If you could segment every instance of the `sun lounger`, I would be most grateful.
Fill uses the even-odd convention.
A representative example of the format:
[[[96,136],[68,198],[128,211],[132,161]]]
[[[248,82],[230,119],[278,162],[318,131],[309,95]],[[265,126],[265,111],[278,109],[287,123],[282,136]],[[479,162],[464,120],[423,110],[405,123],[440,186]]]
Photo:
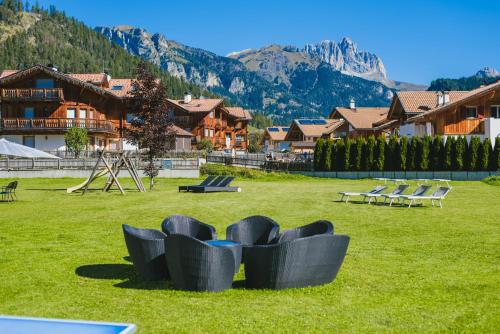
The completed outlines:
[[[364,196],[364,194],[373,194],[380,193],[388,187],[386,186],[378,185],[380,186],[376,186],[375,188],[368,192],[339,192],[340,195],[342,195],[340,201],[344,201],[344,197],[346,203],[348,202],[350,197],[353,196]]]
[[[231,176],[227,176],[221,181],[217,184],[212,183],[207,186],[199,186],[191,187],[190,190],[197,192],[205,193],[212,192],[239,192],[242,190],[238,187],[231,187],[230,184],[234,179],[235,178]]]
[[[434,205],[434,201],[438,201],[439,203],[440,208],[442,208],[442,201],[450,191],[452,189],[451,188],[443,186],[439,186],[433,194],[429,196],[421,195],[415,196],[409,195],[411,196],[402,196],[403,202],[404,204],[404,201],[409,201],[408,209],[409,208],[410,208],[412,204],[419,202],[423,205],[423,200],[430,200],[432,204],[433,207]]]
[[[429,184],[422,184],[417,187],[417,188],[411,195],[391,194],[382,194],[382,197],[384,197],[384,202],[385,204],[388,199],[390,200],[389,206],[393,206],[392,205],[395,199],[399,202],[402,199],[409,196],[422,196],[429,191],[432,186]]]
[[[191,187],[200,186],[206,186],[212,182],[216,177],[217,176],[208,176],[204,181],[197,185],[185,186],[179,186],[179,192],[182,191],[187,191],[189,192]]]
[[[409,186],[408,184],[399,184],[391,193],[387,194],[375,193],[368,193],[362,194],[363,198],[363,203],[368,197],[368,204],[370,204],[372,200],[374,198],[376,203],[378,198],[384,195],[397,195],[395,196],[401,195],[406,191]]]

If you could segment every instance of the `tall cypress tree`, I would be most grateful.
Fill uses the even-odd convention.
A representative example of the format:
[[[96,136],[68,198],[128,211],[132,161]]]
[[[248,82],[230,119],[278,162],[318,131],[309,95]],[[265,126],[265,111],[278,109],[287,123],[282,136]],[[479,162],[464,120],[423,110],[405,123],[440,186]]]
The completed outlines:
[[[321,137],[316,142],[315,146],[314,155],[314,170],[317,171],[321,171],[322,169],[323,162],[322,161],[323,157],[324,141]]]
[[[425,135],[422,140],[421,145],[421,147],[419,157],[419,170],[425,171],[429,170],[430,150],[432,139],[429,135]]]
[[[330,154],[331,165],[331,169],[332,171],[336,171],[338,170],[336,164],[337,149],[336,147],[337,143],[337,139],[332,142],[332,146]]]
[[[465,137],[461,136],[454,142],[453,155],[452,168],[456,171],[460,171],[464,170],[465,164],[466,153],[467,147],[467,143]]]
[[[408,136],[404,136],[400,139],[398,147],[398,153],[396,156],[398,160],[397,161],[397,166],[398,170],[405,171],[406,171],[408,167],[407,165],[408,145]]]
[[[392,135],[390,138],[388,143],[385,149],[385,154],[384,169],[387,171],[393,171],[397,170],[396,165],[397,157],[396,159],[396,154],[399,154],[397,146],[398,146],[398,140],[396,136]]]
[[[453,169],[453,161],[455,160],[454,155],[454,149],[456,140],[455,137],[451,136],[452,137],[447,137],[445,144],[444,152],[443,165],[443,169],[449,171]]]
[[[374,154],[374,170],[379,171],[383,171],[384,169],[385,155],[385,150],[386,142],[385,137],[382,135],[377,137]]]
[[[364,140],[364,138],[360,137],[359,136],[351,146],[351,150],[350,159],[351,169],[355,171],[360,171],[362,168],[362,163],[361,165],[362,159]]]
[[[331,171],[333,168],[332,159],[331,161],[332,156],[331,151],[332,153],[333,145],[333,140],[331,139],[327,139],[325,142],[324,157],[325,155],[324,162],[324,170],[327,171]]]
[[[336,170],[340,171],[344,171],[344,164],[346,153],[346,149],[345,145],[344,140],[337,140],[336,144],[336,148],[335,165]]]
[[[369,171],[373,169],[374,161],[374,153],[376,142],[376,138],[372,135],[371,134],[366,142],[363,147],[362,169],[366,171]]]
[[[493,171],[499,171],[500,169],[500,137],[496,137],[495,144],[494,148],[493,153],[491,156],[490,170]]]
[[[351,170],[350,161],[351,148],[353,145],[352,141],[350,138],[346,138],[345,141],[345,153],[344,160],[343,164],[344,164],[343,168],[345,171],[349,171]]]
[[[419,160],[417,156],[418,152],[421,148],[421,141],[420,137],[414,136],[413,136],[409,145],[408,154],[407,165],[408,163],[408,169],[406,170],[414,171],[418,170]]]
[[[444,145],[442,137],[439,135],[437,135],[432,142],[430,154],[430,159],[429,157],[430,163],[429,168],[432,170],[437,171],[444,170]]]
[[[478,169],[483,171],[487,171],[489,168],[489,162],[492,149],[491,142],[489,138],[485,138],[481,144],[479,148],[478,157]]]
[[[479,166],[479,151],[481,144],[480,138],[477,136],[472,136],[467,151],[467,164],[466,169],[470,171],[475,171],[480,169]]]

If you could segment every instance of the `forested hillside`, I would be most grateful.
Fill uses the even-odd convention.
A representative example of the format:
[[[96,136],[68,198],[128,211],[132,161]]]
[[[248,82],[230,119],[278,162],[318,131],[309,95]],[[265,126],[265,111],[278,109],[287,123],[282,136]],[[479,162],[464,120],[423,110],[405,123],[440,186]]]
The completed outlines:
[[[101,72],[107,69],[114,78],[134,77],[135,68],[140,58],[131,55],[121,48],[111,43],[104,37],[76,19],[67,17],[63,12],[57,11],[53,6],[47,10],[24,4],[20,1],[14,0],[0,0],[0,72],[4,69],[22,69],[37,64],[53,64],[64,72]],[[184,92],[189,91],[194,95],[212,96],[212,94],[182,80],[174,77],[154,65],[150,65],[151,70],[160,77],[167,88],[169,97],[180,98]]]
[[[475,89],[483,85],[487,85],[495,82],[500,79],[497,77],[480,77],[476,75],[468,77],[464,77],[457,79],[442,78],[438,79],[432,81],[428,89],[430,91],[442,91],[461,90],[463,91]]]

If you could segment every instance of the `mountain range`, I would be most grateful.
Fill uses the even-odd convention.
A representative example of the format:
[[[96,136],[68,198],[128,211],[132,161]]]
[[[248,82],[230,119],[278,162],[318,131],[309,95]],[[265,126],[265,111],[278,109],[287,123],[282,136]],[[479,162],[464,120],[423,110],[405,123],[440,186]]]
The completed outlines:
[[[278,123],[288,123],[291,119],[299,117],[320,117],[328,115],[333,106],[348,105],[350,99],[354,98],[359,105],[387,106],[396,90],[406,89],[425,90],[425,86],[396,82],[389,79],[382,60],[375,54],[359,50],[356,44],[349,38],[343,38],[341,42],[325,41],[313,45],[309,44],[300,49],[293,46],[270,45],[262,48],[234,52],[224,57],[205,50],[184,45],[178,42],[168,39],[162,34],[152,34],[141,28],[129,26],[118,26],[114,27],[96,27],[95,30],[130,53],[154,63],[174,76],[203,87],[216,94],[227,97],[232,103],[241,105],[251,110],[258,111],[270,116]]]

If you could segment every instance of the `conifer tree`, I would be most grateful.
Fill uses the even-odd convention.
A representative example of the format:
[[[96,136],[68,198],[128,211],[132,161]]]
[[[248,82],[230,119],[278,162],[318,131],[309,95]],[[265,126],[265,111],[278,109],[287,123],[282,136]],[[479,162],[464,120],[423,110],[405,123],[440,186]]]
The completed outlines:
[[[430,161],[429,167],[431,170],[438,171],[444,170],[444,145],[442,137],[439,135],[435,136],[435,137],[432,142],[429,159]]]
[[[372,134],[365,143],[363,147],[362,162],[362,169],[366,171],[369,171],[373,169],[374,163],[374,152],[376,143],[376,139]]]
[[[336,143],[336,148],[335,165],[335,169],[338,171],[344,171],[344,164],[346,153],[346,149],[345,144],[343,140],[337,140]]]
[[[458,137],[454,143],[453,152],[453,154],[452,169],[456,171],[460,171],[464,170],[465,164],[465,160],[467,147],[467,143],[465,137],[461,136],[459,137]]]
[[[490,168],[491,171],[499,171],[500,169],[500,137],[496,137],[494,149],[491,155],[491,159]]]
[[[467,164],[466,169],[470,171],[475,171],[480,169],[479,166],[479,151],[481,144],[480,138],[477,136],[472,136],[467,151]]]
[[[328,139],[325,141],[324,158],[324,169],[325,171],[329,171],[333,170],[332,151],[333,148],[334,150],[334,144],[332,139]]]
[[[322,160],[323,158],[324,140],[320,137],[316,142],[315,146],[314,155],[314,170],[317,171],[321,171],[322,169],[323,164]]]
[[[418,169],[422,171],[426,171],[429,170],[430,155],[430,151],[432,140],[432,139],[429,135],[425,135],[422,140],[421,144],[421,148],[419,154],[419,164]]]
[[[453,169],[454,154],[455,140],[456,142],[455,137],[451,136],[452,137],[447,137],[445,144],[444,153],[443,165],[443,169],[448,171]]]
[[[374,154],[374,170],[379,171],[383,171],[384,169],[385,155],[385,151],[386,141],[384,136],[382,135],[381,135],[377,137],[375,149]]]
[[[396,155],[397,161],[396,167],[401,171],[406,171],[408,168],[407,164],[408,148],[408,138],[407,136],[403,136],[400,140],[397,148],[398,150],[398,154]]]
[[[419,162],[419,160],[417,156],[418,152],[421,148],[421,141],[420,137],[414,136],[413,136],[409,145],[408,154],[408,169],[406,169],[410,171],[414,171],[418,170]]]
[[[351,152],[350,156],[351,166],[352,170],[356,171],[360,171],[362,168],[362,158],[364,142],[364,138],[360,137],[359,137],[355,139],[355,141],[351,146]]]
[[[387,145],[385,149],[385,154],[384,169],[387,171],[395,171],[396,169],[396,160],[397,162],[396,156],[397,152],[398,140],[396,136],[392,134]]]
[[[485,138],[481,144],[479,148],[478,157],[478,169],[482,171],[487,171],[489,168],[489,163],[492,149],[491,142],[489,138]]]
[[[353,143],[351,139],[349,138],[347,138],[344,140],[345,144],[345,154],[343,164],[343,170],[348,171],[350,171],[351,170],[350,161],[351,147],[353,146]]]

